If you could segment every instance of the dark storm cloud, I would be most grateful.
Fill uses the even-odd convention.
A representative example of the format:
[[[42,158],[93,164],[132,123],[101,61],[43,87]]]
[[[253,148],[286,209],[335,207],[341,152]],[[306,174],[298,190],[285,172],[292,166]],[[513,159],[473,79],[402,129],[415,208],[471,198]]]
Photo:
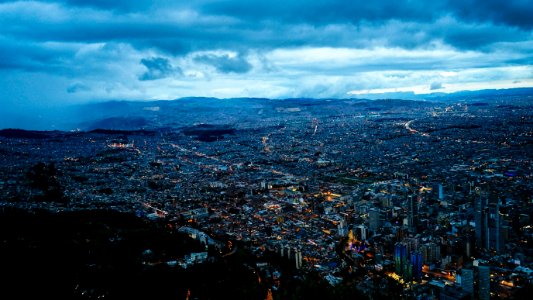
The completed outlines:
[[[476,22],[483,22],[489,20],[497,24],[505,24],[522,28],[530,29],[533,28],[533,3],[529,0],[509,0],[505,1],[497,0],[483,0],[485,1],[467,0],[457,1],[449,0],[449,6],[451,10],[458,18]]]
[[[160,57],[155,57],[151,58],[141,59],[140,63],[147,68],[147,71],[140,76],[139,75],[139,80],[144,81],[149,80],[153,80],[165,78],[171,76],[175,74],[182,74],[182,70],[178,67],[173,67],[168,59]]]
[[[207,54],[203,55],[199,55],[194,58],[195,61],[201,63],[210,65],[214,67],[218,71],[224,73],[245,73],[251,70],[252,66],[245,58],[239,55],[232,57],[227,54],[218,55],[212,54]]]
[[[313,1],[299,0],[293,1],[274,0],[255,3],[239,1],[210,1],[201,8],[208,13],[228,15],[247,21],[250,27],[259,26],[264,23],[282,28],[276,33],[286,38],[286,43],[298,46],[298,38],[293,35],[284,35],[286,28],[300,24],[312,24],[315,29],[324,28],[331,24],[352,24],[351,46],[346,40],[328,41],[330,45],[364,47],[357,44],[357,39],[366,42],[384,35],[386,45],[406,48],[421,47],[434,40],[443,40],[453,46],[462,49],[477,49],[496,42],[517,40],[531,37],[531,29],[533,25],[533,4],[530,0],[517,0],[505,1],[497,0],[481,1],[477,0],[455,1],[420,1],[402,0],[368,1],[318,0]],[[318,37],[305,40],[309,44],[320,45],[329,35],[323,34]],[[396,32],[381,31],[375,30],[392,23],[398,25]],[[455,24],[442,24],[442,19],[455,20]],[[376,35],[364,35],[369,31],[374,31]],[[332,39],[339,38],[335,34]]]
[[[524,35],[529,34],[533,18],[520,17],[533,15],[532,6],[520,1],[467,1],[468,5],[457,1],[437,1],[425,2],[423,6],[419,2],[403,0],[373,2],[369,1],[280,1],[191,1],[176,7],[160,1],[90,1],[73,0],[56,3],[40,4],[36,3],[13,3],[0,22],[3,34],[41,41],[96,42],[126,42],[141,48],[157,47],[169,53],[180,54],[201,49],[225,48],[243,51],[247,48],[273,48],[281,46],[299,46],[303,45],[318,46],[365,47],[365,43],[381,37],[386,45],[411,48],[422,46],[433,39],[440,39],[460,48],[477,48],[497,41],[508,40],[510,31]],[[162,19],[159,15],[170,11],[178,13],[190,11],[198,13],[186,19],[169,16]],[[66,15],[55,18],[27,17],[29,8],[36,15]],[[439,24],[439,18],[448,17],[457,20],[457,24]],[[114,9],[127,8],[135,13],[122,13]],[[381,30],[391,24],[397,27],[396,31],[389,29]],[[334,25],[343,25],[342,30],[335,32]],[[497,30],[495,35],[489,35],[493,27]],[[455,31],[460,24],[460,32]]]
[[[7,5],[0,9],[0,35],[34,43],[51,41],[77,43],[127,43],[138,49],[157,49],[169,55],[183,55],[196,51],[221,49],[245,52],[251,49],[260,49],[264,51],[281,47],[321,46],[360,48],[381,46],[411,49],[425,47],[435,41],[442,41],[459,49],[480,49],[497,42],[531,39],[533,5],[522,0],[510,1],[427,1],[423,3],[408,0],[362,1],[321,0],[221,1],[200,0],[177,4],[173,1],[144,1],[64,0],[40,2],[21,2],[1,1]],[[229,63],[241,63],[241,67],[247,65],[242,61]]]
[[[404,0],[388,0],[376,2],[370,1],[318,0],[311,1],[303,0],[288,1],[284,0],[273,0],[269,1],[210,1],[202,7],[204,11],[210,13],[231,15],[243,19],[254,20],[275,19],[285,23],[304,23],[319,24],[352,22],[357,23],[363,20],[381,21],[392,19],[417,20],[430,20],[436,17],[439,10],[445,7],[445,3],[437,1],[426,2],[422,5],[414,1]]]
[[[264,1],[230,0],[224,1],[202,0],[179,1],[163,0],[156,1],[144,0],[117,0],[113,1],[103,0],[44,0],[49,3],[60,3],[66,6],[77,7],[86,7],[103,10],[132,13],[137,12],[144,12],[154,9],[191,9],[210,14],[225,15],[252,21],[256,24],[258,20],[276,20],[282,23],[308,23],[317,25],[323,24],[349,22],[356,23],[362,20],[369,20],[375,22],[394,19],[398,20],[428,22],[446,15],[452,15],[467,22],[504,24],[529,29],[533,28],[533,9],[530,0],[460,0],[415,1],[409,0],[382,0],[378,2],[374,1],[356,0],[349,1],[343,0],[276,0]],[[13,2],[1,0],[0,3]]]
[[[222,1],[212,0],[137,0],[62,0],[10,1],[0,0],[0,70],[5,76],[0,78],[0,89],[6,91],[0,100],[16,95],[25,88],[28,95],[40,95],[34,101],[45,99],[110,99],[175,98],[177,93],[188,95],[240,96],[244,95],[278,97],[305,95],[310,96],[343,96],[347,90],[419,86],[429,89],[432,82],[442,83],[441,92],[449,88],[450,82],[494,80],[527,80],[533,60],[533,5],[530,0],[438,0],[434,1],[390,0],[372,1],[364,0],[271,0],[267,1],[231,0]],[[49,91],[33,88],[35,80],[43,81],[55,79],[56,85],[47,84]],[[398,77],[388,79],[387,75],[399,73]]]
[[[465,0],[429,1],[393,0],[370,1],[362,0],[347,1],[343,0],[316,0],[312,1],[302,0],[289,1],[283,0],[260,1],[260,2],[229,0],[231,1],[209,1],[202,7],[206,12],[237,16],[240,18],[253,20],[262,19],[281,19],[285,22],[329,23],[336,22],[351,22],[356,23],[362,20],[380,21],[393,19],[425,22],[437,19],[442,16],[453,15],[468,21],[501,23],[524,28],[531,28],[533,24],[533,6],[529,0],[510,0],[506,1],[496,0]]]
[[[0,69],[19,69],[33,71],[56,71],[63,68],[64,59],[67,58],[73,57],[74,51],[67,47],[63,47],[47,44],[36,43],[32,41],[28,41],[11,39],[0,36]]]
[[[447,43],[461,49],[481,49],[486,46],[496,42],[514,42],[531,39],[533,37],[531,31],[525,31],[515,27],[491,24],[487,23],[477,24],[470,24],[462,23],[450,18],[443,18],[436,22],[434,26],[427,26],[426,31],[430,36],[441,37]]]

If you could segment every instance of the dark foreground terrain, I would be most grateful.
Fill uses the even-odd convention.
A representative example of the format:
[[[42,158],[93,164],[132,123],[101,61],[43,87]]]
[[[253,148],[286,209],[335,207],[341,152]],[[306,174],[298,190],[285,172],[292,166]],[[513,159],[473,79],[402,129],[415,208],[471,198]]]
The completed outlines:
[[[45,211],[28,212],[15,209],[5,209],[0,212],[0,273],[2,280],[1,299],[185,299],[189,293],[191,299],[265,299],[268,293],[266,286],[273,282],[262,282],[264,274],[255,268],[256,257],[242,250],[230,257],[220,258],[184,269],[178,266],[171,266],[165,262],[205,248],[195,240],[170,228],[165,224],[145,220],[130,214],[101,210],[52,213]],[[261,258],[277,265],[285,272],[283,280],[277,283],[281,288],[273,294],[279,299],[297,299],[310,298],[333,299],[356,296],[360,299],[365,299],[354,290],[346,287],[330,288],[318,276],[311,274],[304,277],[291,274],[291,267],[272,254]]]

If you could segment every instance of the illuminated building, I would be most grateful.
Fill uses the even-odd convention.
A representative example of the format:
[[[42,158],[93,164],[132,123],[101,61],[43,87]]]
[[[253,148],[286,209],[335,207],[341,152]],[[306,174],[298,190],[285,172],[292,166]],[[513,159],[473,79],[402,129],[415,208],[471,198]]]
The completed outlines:
[[[402,276],[404,271],[404,267],[407,263],[407,245],[406,245],[402,243],[397,243],[395,246],[394,256],[395,266],[395,270],[397,275]]]
[[[407,261],[402,265],[403,269],[402,276],[405,281],[408,282],[413,280],[413,265]]]
[[[411,253],[411,255],[412,275],[414,280],[421,280],[422,276],[422,272],[423,258],[421,253],[417,251],[415,251]]]

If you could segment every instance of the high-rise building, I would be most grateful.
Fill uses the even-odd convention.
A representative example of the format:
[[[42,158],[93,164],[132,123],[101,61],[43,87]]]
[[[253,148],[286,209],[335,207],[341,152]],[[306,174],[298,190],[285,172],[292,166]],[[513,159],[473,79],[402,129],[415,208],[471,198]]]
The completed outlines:
[[[422,278],[422,270],[423,260],[422,253],[418,251],[415,251],[411,253],[411,255],[412,275],[414,280],[421,280]]]
[[[407,253],[410,253],[417,250],[419,247],[419,239],[415,237],[406,237],[408,238],[404,238],[402,242],[407,245]]]
[[[500,252],[503,247],[503,243],[501,234],[502,230],[502,218],[500,212],[501,201],[502,200],[498,199],[497,203],[492,203],[494,204],[489,205],[489,223],[488,225],[490,242],[489,243],[490,249]]]
[[[346,221],[342,220],[338,223],[337,228],[337,235],[343,237],[347,235]]]
[[[413,280],[413,266],[409,261],[405,261],[405,262],[402,266],[403,268],[401,277],[407,282]]]
[[[502,224],[502,217],[500,211],[501,202],[500,198],[496,203],[489,203],[487,196],[482,194],[476,200],[475,214],[476,230],[476,247],[487,250],[493,250],[500,252],[504,246],[504,240],[501,232],[504,231]]]
[[[442,184],[439,184],[438,187],[438,199],[440,200],[444,200],[444,189]]]
[[[403,227],[396,227],[395,237],[397,242],[401,242],[408,234],[407,228]]]
[[[461,271],[461,287],[465,292],[469,293],[470,296],[473,297],[474,291],[474,271],[471,269],[463,268]]]
[[[369,229],[374,233],[376,233],[379,229],[381,225],[380,218],[380,213],[379,209],[373,208],[369,210]]]
[[[300,269],[302,265],[302,255],[300,249],[295,249],[295,263],[296,269]]]
[[[356,235],[359,240],[367,240],[368,228],[364,225],[362,224],[355,227],[355,231]]]
[[[397,243],[395,246],[394,258],[395,260],[395,270],[396,274],[402,277],[406,281],[411,281],[413,278],[414,267],[412,262],[409,258],[408,249],[408,245],[405,243]],[[414,258],[416,264],[420,266],[420,275],[422,268],[422,256],[419,252]]]
[[[478,296],[477,298],[481,300],[490,300],[490,266],[486,266],[480,265],[478,267]]]
[[[429,264],[430,261],[428,260],[429,256],[429,247],[425,244],[421,246],[420,246],[419,250],[422,256],[423,263],[425,264]]]
[[[471,257],[472,255],[472,243],[470,237],[467,237],[464,242],[464,253],[467,258]]]
[[[479,248],[489,249],[488,228],[488,216],[487,209],[488,199],[486,195],[482,193],[476,198],[475,203],[475,222],[476,228],[475,226],[476,240],[476,247]]]
[[[396,243],[395,248],[394,256],[395,264],[395,270],[397,275],[401,276],[403,275],[404,267],[407,261],[407,245],[406,245],[402,243]]]
[[[440,259],[440,246],[434,242],[430,242],[423,245],[419,249],[422,255],[423,259],[423,263],[427,264],[431,264],[435,261]]]
[[[408,210],[407,215],[407,223],[409,231],[413,233],[416,233],[417,222],[418,216],[418,204],[414,195],[409,195],[407,199],[407,206]]]

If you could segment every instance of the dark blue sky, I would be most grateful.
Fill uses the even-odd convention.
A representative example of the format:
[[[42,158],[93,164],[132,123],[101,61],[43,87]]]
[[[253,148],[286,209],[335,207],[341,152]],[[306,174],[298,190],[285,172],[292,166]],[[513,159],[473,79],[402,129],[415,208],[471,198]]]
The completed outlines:
[[[321,0],[217,1],[203,0],[171,1],[120,0],[0,1],[0,101],[7,107],[5,111],[60,106],[65,104],[108,99],[171,99],[188,96],[243,97],[345,97],[372,92],[411,91],[419,93],[473,89],[533,86],[533,2],[529,0],[510,0],[414,1],[410,0],[360,1]]]

